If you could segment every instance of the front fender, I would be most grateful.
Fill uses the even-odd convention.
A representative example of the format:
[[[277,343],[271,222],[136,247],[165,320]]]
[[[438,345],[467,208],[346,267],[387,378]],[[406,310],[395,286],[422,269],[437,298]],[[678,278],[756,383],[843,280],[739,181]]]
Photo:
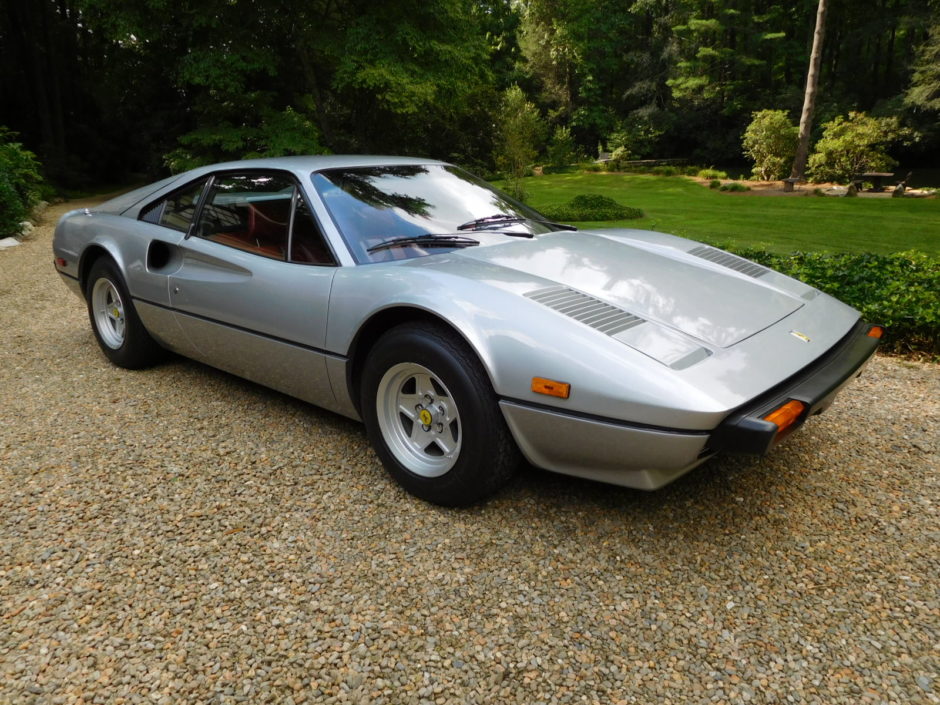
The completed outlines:
[[[727,412],[727,408],[675,375],[669,368],[605,334],[570,319],[527,298],[521,294],[551,284],[542,279],[481,262],[461,262],[460,275],[448,270],[446,256],[397,263],[341,268],[333,283],[327,337],[327,349],[347,354],[361,326],[379,312],[392,307],[410,307],[438,317],[453,327],[477,354],[499,398],[575,412],[659,426],[695,429],[713,428]],[[535,375],[571,384],[570,398],[562,399],[535,393],[531,388]]]

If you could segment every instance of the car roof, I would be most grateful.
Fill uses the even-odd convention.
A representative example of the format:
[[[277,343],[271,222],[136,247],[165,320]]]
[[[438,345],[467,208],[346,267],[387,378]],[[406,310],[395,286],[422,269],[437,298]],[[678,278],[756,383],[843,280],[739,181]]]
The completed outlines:
[[[175,188],[215,172],[252,169],[278,169],[292,172],[299,180],[304,181],[312,172],[335,168],[349,168],[379,166],[400,166],[436,164],[448,165],[439,160],[410,157],[359,155],[309,155],[307,156],[290,156],[247,159],[213,164],[200,167],[178,174],[118,196],[103,203],[96,207],[95,211],[119,214],[124,213],[171,185]]]
[[[287,170],[302,176],[320,170],[336,168],[349,168],[379,166],[398,166],[440,164],[447,164],[438,160],[411,157],[361,155],[311,155],[307,156],[290,156],[247,159],[215,164],[197,168],[185,174],[185,180],[212,172],[242,169],[278,169]]]

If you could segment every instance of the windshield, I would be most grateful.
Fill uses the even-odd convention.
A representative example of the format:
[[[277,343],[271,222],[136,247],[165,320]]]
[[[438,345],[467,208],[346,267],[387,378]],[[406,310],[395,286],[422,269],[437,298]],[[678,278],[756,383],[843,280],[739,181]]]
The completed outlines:
[[[502,232],[525,236],[553,231],[555,227],[545,224],[540,214],[497,191],[483,181],[453,166],[437,165],[403,165],[329,169],[314,173],[311,180],[357,262],[362,263],[381,262],[449,251],[461,245],[459,239],[425,237],[437,235],[469,235],[474,231]],[[388,247],[389,241],[405,237],[400,247]]]

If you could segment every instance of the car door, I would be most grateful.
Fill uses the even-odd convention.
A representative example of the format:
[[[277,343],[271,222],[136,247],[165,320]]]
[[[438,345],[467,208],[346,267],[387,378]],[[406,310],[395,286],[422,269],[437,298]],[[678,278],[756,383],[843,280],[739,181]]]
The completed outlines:
[[[209,364],[330,409],[336,404],[327,374],[327,358],[333,357],[324,349],[330,292],[336,263],[303,196],[290,174],[271,171],[247,171],[215,174],[190,233],[179,245],[181,265],[169,278],[169,298],[176,317],[195,351],[193,356]]]
[[[196,213],[210,181],[209,177],[202,177],[170,192],[141,209],[136,229],[142,252],[127,263],[128,282],[137,312],[149,333],[164,347],[187,356],[194,356],[194,351],[190,340],[180,327],[172,311],[169,293],[169,276],[181,265],[180,244],[190,230]]]

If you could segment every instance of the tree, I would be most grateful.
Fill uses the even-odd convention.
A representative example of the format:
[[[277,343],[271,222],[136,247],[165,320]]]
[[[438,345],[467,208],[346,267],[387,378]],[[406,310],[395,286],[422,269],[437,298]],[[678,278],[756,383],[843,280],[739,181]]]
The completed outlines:
[[[686,157],[706,163],[731,163],[740,157],[740,139],[754,111],[771,105],[795,114],[804,98],[800,77],[807,73],[816,0],[394,0],[42,0],[0,1],[0,123],[16,131],[55,181],[76,186],[143,178],[166,168],[166,154],[174,167],[236,156],[315,151],[405,153],[438,157],[490,171],[494,152],[493,126],[503,88],[518,84],[552,127],[565,126],[581,150],[616,149],[619,132],[629,134],[628,149],[635,157]],[[929,157],[940,142],[934,111],[938,95],[937,17],[940,0],[827,0],[825,48],[817,54],[820,80],[815,108],[816,123],[853,110],[901,117],[921,123],[921,139],[905,158]]]
[[[918,52],[917,59],[910,87],[905,95],[905,100],[909,105],[921,110],[933,112],[940,112],[940,21],[931,28],[927,39]]]
[[[663,110],[669,102],[668,78],[673,24],[672,3],[644,0],[523,0],[520,44],[525,60],[523,67],[529,80],[521,82],[552,123],[568,126],[577,142],[583,149],[593,150],[599,141],[606,143],[608,136],[622,124],[664,124],[668,119]]]
[[[505,66],[512,55],[512,41],[483,31],[509,32],[513,26],[504,0],[342,0],[176,0],[171,12],[166,0],[34,0],[0,4],[0,121],[21,132],[27,145],[34,145],[57,175],[78,164],[95,169],[99,178],[122,179],[129,170],[154,172],[167,163],[176,168],[233,157],[325,151],[394,152],[426,155],[477,163],[490,160],[493,139],[485,128],[498,100],[489,59],[497,55]],[[88,181],[81,173],[74,181]]]
[[[497,133],[495,159],[497,165],[503,172],[508,182],[508,193],[522,201],[525,197],[525,192],[521,181],[537,156],[540,144],[544,137],[545,126],[537,108],[527,100],[520,87],[516,85],[505,90],[502,97],[496,127]]]
[[[779,45],[786,41],[787,33],[782,29],[787,18],[777,7],[762,7],[750,0],[684,0],[685,11],[673,29],[678,43],[678,60],[668,83],[676,97],[700,106],[708,105],[725,115],[738,113],[764,98],[773,85]]]
[[[562,126],[555,127],[555,129],[547,149],[547,155],[548,161],[552,166],[561,167],[571,164],[576,158],[576,149],[573,137],[569,128]]]
[[[862,113],[850,112],[847,118],[839,116],[823,125],[823,135],[816,144],[814,152],[809,159],[809,174],[814,182],[824,181],[849,182],[860,174],[873,171],[883,171],[897,164],[884,150],[885,146],[898,139],[901,135],[898,118],[875,118]]]
[[[790,176],[796,179],[803,179],[805,170],[816,100],[816,95],[820,66],[822,58],[822,48],[825,31],[825,22],[827,9],[826,0],[818,0],[818,5],[813,43],[807,76],[803,106],[800,122],[798,142]]]
[[[88,178],[89,172],[100,177],[118,158],[119,147],[109,142],[110,137],[123,134],[119,120],[109,108],[113,105],[107,79],[102,80],[103,58],[108,42],[84,23],[80,10],[70,2],[56,2],[52,0],[33,0],[29,2],[0,2],[0,122],[20,134],[25,145],[39,155],[47,174],[60,183],[79,185]],[[91,163],[76,159],[74,155],[87,151],[96,161]]]
[[[761,180],[775,180],[784,178],[793,159],[798,139],[798,130],[791,122],[785,111],[779,110],[765,110],[753,113],[753,119],[745,131],[742,142],[745,154],[754,162],[752,173]]]

